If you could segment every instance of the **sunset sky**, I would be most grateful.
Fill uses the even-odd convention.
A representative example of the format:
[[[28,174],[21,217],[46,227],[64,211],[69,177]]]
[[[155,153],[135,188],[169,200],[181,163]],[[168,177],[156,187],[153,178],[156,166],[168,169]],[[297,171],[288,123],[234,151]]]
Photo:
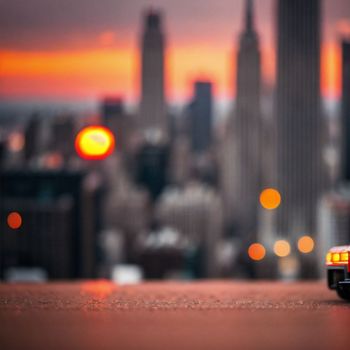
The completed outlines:
[[[151,5],[162,9],[164,14],[164,25],[167,37],[167,96],[172,102],[187,99],[191,92],[191,82],[199,77],[214,80],[216,97],[229,98],[233,93],[233,81],[235,73],[235,51],[237,47],[238,37],[243,21],[243,0],[155,0],[151,2],[144,0],[14,0],[8,1],[0,0],[0,98],[5,99],[44,98],[95,99],[106,94],[120,94],[128,101],[137,102],[139,83],[139,50],[142,12]],[[338,44],[339,33],[349,30],[350,10],[349,0],[323,0],[322,92],[325,97],[339,97],[339,80],[340,64]],[[274,50],[275,0],[256,0],[256,25],[260,35],[263,58],[263,76],[267,85],[273,85],[275,60]]]

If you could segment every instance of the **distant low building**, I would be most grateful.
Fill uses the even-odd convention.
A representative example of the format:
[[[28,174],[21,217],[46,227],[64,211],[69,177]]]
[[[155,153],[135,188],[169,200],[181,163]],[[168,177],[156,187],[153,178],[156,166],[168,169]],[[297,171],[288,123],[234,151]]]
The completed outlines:
[[[76,123],[73,115],[59,115],[53,120],[51,130],[51,151],[59,153],[62,157],[64,162],[67,163],[75,154],[75,148],[74,148],[76,132]]]
[[[112,131],[115,137],[116,141],[116,148],[117,152],[122,153],[127,152],[130,145],[130,139],[133,129],[133,121],[131,116],[125,110],[123,100],[119,97],[107,97],[102,100],[100,108],[102,123]]]
[[[223,224],[222,205],[221,200],[216,191],[204,185],[197,183],[193,183],[186,186],[182,189],[169,189],[163,193],[157,204],[155,214],[156,218],[160,225],[173,228],[182,234],[194,244],[200,248],[202,259],[202,267],[203,277],[215,277],[218,273],[217,249],[219,240],[223,237]]]
[[[170,167],[170,179],[171,183],[174,183],[180,185],[184,185],[188,181],[190,177],[191,165],[191,160],[190,143],[188,138],[184,135],[180,135],[176,137],[171,146]]]
[[[37,115],[33,115],[30,119],[26,126],[24,134],[25,141],[24,146],[24,158],[26,162],[29,162],[39,155],[40,135],[41,122],[38,116]]]

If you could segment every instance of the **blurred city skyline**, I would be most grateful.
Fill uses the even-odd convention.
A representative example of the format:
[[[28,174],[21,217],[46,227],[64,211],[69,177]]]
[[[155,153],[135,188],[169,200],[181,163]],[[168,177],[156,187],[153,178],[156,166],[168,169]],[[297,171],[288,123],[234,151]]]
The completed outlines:
[[[330,0],[295,0],[253,1],[222,3],[216,9],[207,2],[169,3],[153,6],[140,2],[114,4],[105,1],[101,4],[86,2],[81,8],[75,3],[34,3],[33,7],[18,4],[16,21],[10,5],[7,13],[10,19],[0,24],[2,55],[0,101],[0,174],[1,189],[0,222],[5,233],[0,236],[0,277],[9,280],[24,268],[41,268],[46,278],[111,277],[122,264],[135,266],[144,278],[189,278],[218,277],[303,279],[319,277],[320,263],[329,246],[348,243],[350,210],[350,196],[347,191],[350,175],[349,119],[350,103],[350,37],[346,36],[348,3],[338,0],[330,10]],[[72,103],[95,104],[95,112],[72,110],[49,101],[58,97]],[[34,97],[46,108],[22,104]],[[219,116],[217,106],[226,98],[226,110]],[[107,155],[101,159],[99,152],[107,146]],[[18,111],[5,110],[11,103]]]
[[[175,2],[171,1],[155,1],[151,3],[141,0],[127,2],[106,0],[102,2],[84,1],[84,8],[78,1],[53,2],[35,0],[28,4],[15,1],[3,3],[0,18],[0,55],[1,59],[0,78],[0,99],[5,100],[34,99],[65,99],[96,100],[105,95],[120,95],[128,102],[137,103],[139,96],[139,67],[140,19],[146,8],[154,6],[160,8],[165,18],[164,23],[167,43],[166,56],[166,90],[167,100],[172,103],[186,100],[192,95],[192,82],[197,79],[207,79],[213,81],[214,96],[218,99],[230,100],[235,93],[236,57],[238,38],[243,26],[242,19],[244,1],[222,1],[218,4],[208,1]],[[349,32],[350,9],[346,0],[323,0],[322,80],[321,88],[323,97],[336,100],[340,95],[340,51],[338,47],[339,33]],[[274,36],[276,25],[274,16],[274,0],[261,0],[256,3],[256,16],[257,30],[261,40],[263,81],[267,87],[273,85],[275,74],[275,53]]]

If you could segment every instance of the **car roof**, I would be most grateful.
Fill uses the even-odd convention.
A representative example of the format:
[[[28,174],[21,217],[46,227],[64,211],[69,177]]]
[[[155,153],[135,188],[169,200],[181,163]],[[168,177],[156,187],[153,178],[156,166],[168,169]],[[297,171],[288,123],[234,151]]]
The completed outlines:
[[[330,249],[330,252],[336,253],[343,252],[350,252],[350,245],[346,246],[337,246]]]

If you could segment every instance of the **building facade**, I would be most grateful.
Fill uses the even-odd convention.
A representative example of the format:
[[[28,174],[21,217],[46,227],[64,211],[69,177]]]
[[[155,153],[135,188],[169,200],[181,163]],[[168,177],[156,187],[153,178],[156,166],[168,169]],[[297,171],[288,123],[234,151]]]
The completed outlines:
[[[193,182],[180,189],[174,188],[170,188],[163,193],[156,207],[155,212],[156,217],[160,224],[165,227],[170,227],[176,230],[187,238],[192,245],[199,248],[201,259],[201,263],[202,277],[218,277],[219,268],[218,265],[218,245],[223,236],[223,228],[222,205],[221,199],[215,190],[207,186],[197,182]]]
[[[322,162],[322,142],[323,126],[320,102],[320,20],[321,6],[319,0],[279,0],[277,6],[277,72],[276,105],[275,115],[277,127],[277,187],[282,197],[282,205],[278,208],[277,219],[277,234],[291,238],[295,238],[303,234],[315,235],[315,227],[317,203],[320,197],[324,181],[324,168]]]
[[[342,132],[341,149],[341,163],[340,176],[342,181],[350,182],[350,114],[350,39],[348,40],[343,40],[342,43],[342,96],[341,119],[341,128]]]
[[[99,180],[95,181],[93,174],[74,171],[8,171],[0,173],[0,180],[3,185],[0,190],[1,199],[0,206],[0,228],[3,233],[0,238],[0,278],[4,277],[8,269],[35,268],[41,268],[50,279],[90,278],[96,277],[97,257],[96,240],[100,225],[99,219],[101,187]],[[11,229],[7,223],[7,216],[12,212],[18,212],[22,218],[22,225],[16,230]]]
[[[237,61],[236,100],[232,122],[227,136],[227,148],[224,153],[224,170],[227,174],[224,184],[228,190],[224,190],[225,201],[232,212],[225,214],[230,216],[235,232],[240,236],[250,240],[257,236],[257,228],[259,197],[261,178],[261,122],[260,99],[261,71],[259,43],[258,35],[254,27],[253,4],[252,0],[247,0],[246,4],[244,28],[241,34]]]
[[[192,150],[195,154],[199,154],[208,151],[211,145],[212,138],[213,110],[212,86],[211,82],[205,81],[196,81],[194,84],[194,94],[193,99],[189,107],[190,131]]]
[[[139,115],[139,124],[141,131],[155,130],[160,131],[165,135],[167,132],[167,126],[165,100],[164,84],[164,66],[165,44],[165,39],[162,26],[162,20],[161,13],[151,9],[144,17],[144,27],[142,35],[141,51],[141,101]]]

